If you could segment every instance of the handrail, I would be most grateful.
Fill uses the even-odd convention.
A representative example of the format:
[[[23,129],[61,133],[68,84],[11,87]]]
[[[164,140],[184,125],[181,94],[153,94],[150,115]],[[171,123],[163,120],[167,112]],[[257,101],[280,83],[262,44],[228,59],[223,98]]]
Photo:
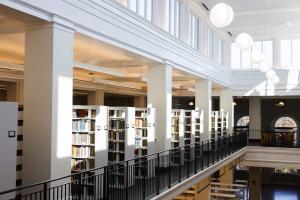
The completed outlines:
[[[204,148],[208,147],[208,151],[212,151],[213,154],[212,157],[214,163],[215,149],[217,152],[215,160],[219,159],[218,148],[219,142],[225,141],[228,146],[231,138],[239,136],[244,133],[240,133],[236,134],[234,133],[226,136],[222,136],[210,139],[205,141],[201,141],[193,144],[190,144],[158,152],[144,156],[137,157],[133,159],[128,160],[110,164],[106,166],[96,168],[87,170],[81,172],[73,173],[70,175],[65,176],[49,180],[43,181],[29,185],[12,189],[7,190],[0,192],[0,196],[3,195],[28,189],[37,187],[42,185],[47,191],[47,188],[51,183],[74,177],[81,177],[88,174],[90,172],[96,172],[98,169],[102,172],[106,172],[111,173],[109,172],[115,171],[119,173],[117,170],[120,170],[120,167],[116,170],[112,167],[117,166],[121,164],[125,164],[124,165],[123,169],[130,167],[129,164],[132,161],[136,161],[142,158],[146,158],[155,157],[150,161],[156,160],[157,158],[161,159],[160,156],[165,155],[170,155],[171,157],[171,152],[179,153],[178,155],[180,156],[182,152],[189,148],[193,150],[196,157],[196,148],[202,147],[202,155]],[[71,180],[66,184],[72,184],[76,183],[81,184],[83,179],[79,179],[72,182]],[[134,164],[146,164],[145,161],[142,161]],[[196,169],[197,163],[195,163],[195,172],[197,171]],[[107,175],[106,173],[104,178],[108,179]],[[183,155],[183,159],[185,159],[185,155]],[[210,162],[209,158],[208,156],[208,162]],[[190,159],[188,163],[192,162]],[[99,175],[98,173],[93,176]],[[191,169],[188,167],[188,171]],[[100,175],[104,176],[104,174],[100,174]],[[239,145],[238,143],[234,145]],[[71,186],[69,185],[69,190]],[[215,144],[212,146],[209,145]],[[216,148],[214,145],[217,145]],[[222,156],[221,158],[223,158],[223,154]],[[203,162],[204,157],[202,161]],[[203,165],[201,168],[202,169]],[[66,185],[65,188],[66,190]]]

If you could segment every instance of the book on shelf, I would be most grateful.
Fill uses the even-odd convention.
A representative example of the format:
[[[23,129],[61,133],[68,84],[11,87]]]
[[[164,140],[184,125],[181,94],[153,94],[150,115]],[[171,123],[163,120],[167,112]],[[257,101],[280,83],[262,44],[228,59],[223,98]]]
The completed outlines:
[[[91,144],[91,136],[87,134],[73,134],[72,137],[72,144],[74,145],[87,144],[85,145]]]
[[[72,149],[72,157],[77,158],[86,158],[93,157],[94,155],[92,147],[79,147],[73,146]]]

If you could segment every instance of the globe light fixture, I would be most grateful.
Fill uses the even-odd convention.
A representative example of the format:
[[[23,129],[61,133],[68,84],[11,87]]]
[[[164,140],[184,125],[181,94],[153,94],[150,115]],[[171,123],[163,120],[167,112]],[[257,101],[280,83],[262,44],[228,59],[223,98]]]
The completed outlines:
[[[236,37],[235,42],[236,46],[241,50],[246,50],[250,48],[253,42],[253,40],[252,36],[246,33],[242,33],[240,34]]]
[[[274,70],[270,69],[266,72],[266,78],[269,80],[273,79],[276,75],[276,72]]]
[[[266,72],[271,68],[264,60],[259,66],[259,69],[260,71],[265,73]]]
[[[234,17],[234,13],[232,7],[227,4],[223,3],[219,3],[215,5],[214,6],[211,10],[209,16],[209,18],[212,24],[218,28],[223,28],[231,24],[232,21]]]
[[[253,51],[252,53],[251,51],[250,57],[251,61],[255,64],[259,64],[259,63],[263,62],[264,58],[263,54],[259,51]]]

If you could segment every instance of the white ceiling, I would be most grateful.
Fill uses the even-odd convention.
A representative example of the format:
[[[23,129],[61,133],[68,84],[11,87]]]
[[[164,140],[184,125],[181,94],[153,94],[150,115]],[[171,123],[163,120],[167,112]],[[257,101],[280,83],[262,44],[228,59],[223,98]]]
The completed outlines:
[[[235,13],[235,17],[233,23],[228,27],[224,29],[227,31],[229,31],[235,36],[241,32],[246,32],[251,34],[255,39],[267,38],[269,39],[274,37],[285,38],[291,38],[300,36],[300,0],[194,0],[200,3],[205,3],[208,8],[212,8],[216,3],[220,2],[224,2],[232,6]]]

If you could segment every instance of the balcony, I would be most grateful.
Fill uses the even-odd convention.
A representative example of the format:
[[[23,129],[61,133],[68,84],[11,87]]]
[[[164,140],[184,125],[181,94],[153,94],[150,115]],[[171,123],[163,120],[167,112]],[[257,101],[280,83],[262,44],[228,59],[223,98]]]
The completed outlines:
[[[211,175],[225,161],[229,161],[229,157],[234,160],[240,157],[232,157],[247,146],[247,132],[240,132],[234,134],[191,145],[184,146],[166,151],[133,159],[122,162],[116,163],[100,168],[74,174],[56,179],[43,182],[32,185],[6,191],[0,193],[0,199],[29,199],[36,200],[45,199],[49,200],[64,199],[112,199],[125,200],[134,199],[138,200],[154,198],[159,199],[165,199],[171,190],[177,189],[179,193],[182,191],[179,187],[189,187],[193,180],[202,176],[204,172]]]

